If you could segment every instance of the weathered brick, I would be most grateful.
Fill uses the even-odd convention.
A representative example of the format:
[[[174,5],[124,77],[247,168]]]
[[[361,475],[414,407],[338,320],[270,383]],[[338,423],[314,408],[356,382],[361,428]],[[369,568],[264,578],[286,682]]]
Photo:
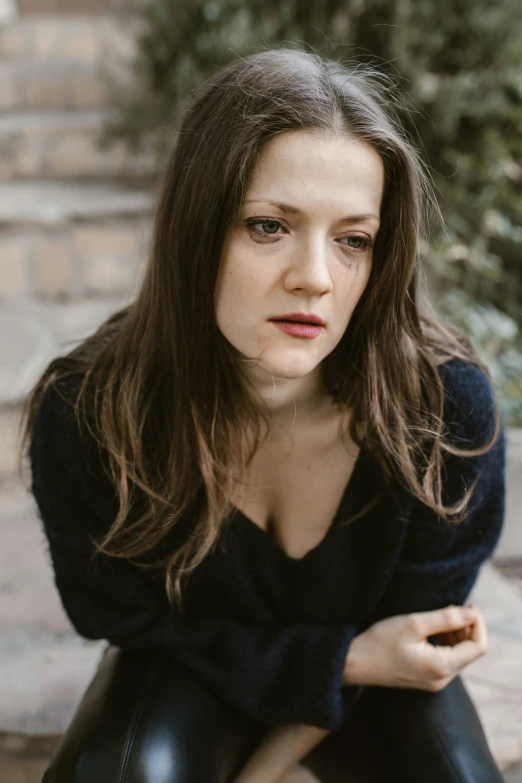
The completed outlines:
[[[18,408],[13,409],[6,409],[0,410],[0,477],[17,474],[18,466],[19,433],[20,413]]]
[[[10,109],[17,104],[17,92],[14,77],[12,70],[4,67],[5,68],[0,69],[0,110]]]
[[[71,108],[84,109],[95,108],[101,105],[102,101],[102,86],[99,79],[93,74],[87,74],[83,75],[76,75],[71,77],[67,86],[67,94],[66,105]]]
[[[36,274],[38,292],[51,296],[56,296],[66,293],[70,290],[72,279],[72,263],[70,247],[67,240],[51,239],[52,240],[43,239],[33,248],[33,261]]]
[[[27,31],[22,25],[10,24],[4,26],[0,26],[0,54],[3,59],[14,59],[19,58],[27,53],[27,40],[28,38]]]
[[[27,240],[23,237],[10,237],[0,239],[0,296],[8,296],[22,294],[26,292],[28,283],[27,276]]]
[[[40,109],[49,110],[62,108],[64,101],[64,85],[62,79],[46,74],[33,73],[23,80],[21,92],[21,100],[24,106],[31,109]]]
[[[103,227],[92,225],[77,228],[74,233],[74,243],[76,251],[82,256],[107,255],[138,255],[141,247],[141,237],[136,230],[130,227],[116,226]]]
[[[46,154],[45,171],[46,176],[69,177],[99,174],[99,156],[93,148],[93,141],[89,135],[75,133],[53,139]]]
[[[61,51],[61,55],[65,60],[86,63],[91,63],[96,60],[99,52],[100,40],[100,35],[99,28],[92,25],[81,28],[76,26],[67,40],[63,42],[63,47]]]
[[[29,56],[35,59],[42,61],[57,59],[57,54],[60,49],[61,42],[63,39],[63,31],[56,25],[50,24],[48,20],[43,19],[38,25],[32,25],[28,28],[31,34],[31,51]]]
[[[10,162],[11,167],[9,175],[5,176],[5,180],[18,177],[40,177],[44,172],[44,150],[41,141],[37,138],[28,136],[23,144],[20,138],[16,146],[16,151]]]
[[[56,13],[60,14],[65,13],[95,13],[102,10],[101,0],[18,0],[18,6],[21,14],[34,14]]]
[[[131,158],[121,143],[102,150],[98,145],[96,134],[86,132],[60,136],[53,139],[49,144],[49,148],[46,155],[45,172],[47,176],[58,176],[69,177],[80,176],[95,177],[99,175],[106,175],[123,173],[131,164]]]
[[[86,263],[83,283],[84,293],[91,295],[127,295],[139,285],[139,279],[140,271],[138,263],[138,259],[130,257],[122,257],[108,255],[94,257]]]

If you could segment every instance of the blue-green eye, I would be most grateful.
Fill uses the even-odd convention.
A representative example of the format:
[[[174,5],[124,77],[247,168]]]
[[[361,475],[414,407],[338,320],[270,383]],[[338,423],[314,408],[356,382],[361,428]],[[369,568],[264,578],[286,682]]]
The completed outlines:
[[[281,226],[281,222],[276,220],[270,219],[255,219],[247,222],[247,226],[254,229],[254,232],[260,235],[272,235],[276,233],[278,228]],[[261,231],[253,226],[261,225],[264,229]],[[267,231],[266,226],[272,226]]]
[[[248,229],[261,238],[271,236],[276,236],[279,228],[283,227],[282,222],[274,219],[266,218],[255,218],[246,221],[246,225]],[[368,248],[373,248],[371,241],[360,235],[351,235],[353,236],[343,237],[342,240],[354,240],[360,244],[355,246],[353,245],[343,245],[350,250],[356,252],[364,252]],[[262,230],[255,227],[261,226]]]
[[[359,241],[363,244],[357,246],[347,245],[348,248],[357,251],[362,251],[368,248],[373,248],[373,244],[369,240],[364,237],[357,235],[352,236],[344,237],[342,239]]]

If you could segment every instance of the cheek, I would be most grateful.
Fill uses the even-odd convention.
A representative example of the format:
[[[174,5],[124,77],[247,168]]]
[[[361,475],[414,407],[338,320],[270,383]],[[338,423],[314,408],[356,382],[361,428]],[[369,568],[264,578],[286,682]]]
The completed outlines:
[[[243,304],[248,307],[247,302],[261,298],[262,293],[268,290],[273,283],[275,269],[265,259],[253,256],[251,249],[243,243],[238,241],[230,250],[223,265],[222,274],[222,285],[223,295],[229,300],[233,297],[241,297],[241,301],[234,304]]]
[[[240,254],[236,253],[228,256],[220,270],[215,299],[217,320],[220,325],[225,325],[235,330],[245,325],[249,317],[259,310],[258,302],[264,289],[262,281],[259,276],[252,273],[252,266],[241,261]]]
[[[354,261],[340,273],[334,282],[334,291],[335,303],[334,307],[339,335],[343,334],[360,299],[368,284],[371,271],[371,262],[364,260]]]
[[[340,272],[334,284],[338,295],[338,299],[345,306],[351,303],[355,305],[365,288],[368,282],[371,270],[371,261],[364,259],[352,259]]]

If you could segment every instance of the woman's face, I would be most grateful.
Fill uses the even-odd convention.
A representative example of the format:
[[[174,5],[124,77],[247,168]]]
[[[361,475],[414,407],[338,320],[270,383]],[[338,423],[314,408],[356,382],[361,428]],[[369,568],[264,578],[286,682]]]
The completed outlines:
[[[225,239],[215,293],[216,318],[219,329],[244,358],[253,360],[257,373],[284,378],[300,378],[313,371],[340,341],[369,279],[372,262],[372,249],[379,226],[380,207],[384,184],[384,170],[380,156],[373,148],[357,140],[331,137],[303,130],[279,134],[265,145],[257,161],[235,223]],[[297,312],[317,315],[325,322],[312,339],[288,333],[270,319]]]

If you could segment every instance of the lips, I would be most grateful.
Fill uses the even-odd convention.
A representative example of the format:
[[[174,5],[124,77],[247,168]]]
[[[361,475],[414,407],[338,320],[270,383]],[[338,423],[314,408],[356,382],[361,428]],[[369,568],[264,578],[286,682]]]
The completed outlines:
[[[325,324],[323,320],[318,316],[314,314],[300,313],[290,313],[270,318],[271,321],[278,321],[294,323],[301,323],[318,326],[324,326]]]
[[[270,319],[284,322],[293,323],[301,323],[311,325],[321,325],[311,320],[309,320],[308,320],[280,318],[278,319]]]

